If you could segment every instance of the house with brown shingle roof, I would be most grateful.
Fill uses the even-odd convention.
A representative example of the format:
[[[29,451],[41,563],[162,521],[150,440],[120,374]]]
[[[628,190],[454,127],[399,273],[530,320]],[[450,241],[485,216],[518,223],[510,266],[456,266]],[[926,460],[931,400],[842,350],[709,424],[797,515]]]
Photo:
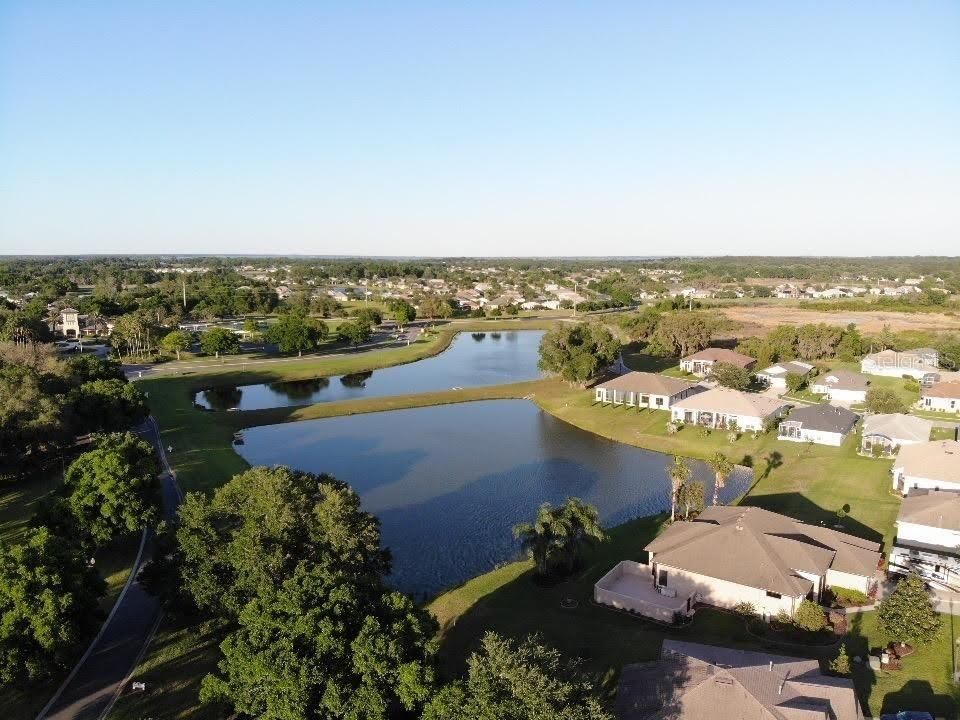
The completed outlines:
[[[621,669],[616,706],[619,720],[691,720],[749,718],[760,720],[862,720],[863,714],[851,679],[824,675],[817,660],[790,657],[761,652],[734,649],[666,639],[662,644],[659,662],[653,664],[629,665]]]
[[[722,348],[707,348],[682,359],[680,365],[683,370],[703,378],[711,374],[714,363],[720,362],[727,363],[749,370],[753,369],[756,365],[756,359],[731,350]]]
[[[706,391],[705,387],[688,381],[655,373],[631,371],[594,386],[595,402],[641,408],[645,407],[666,410],[675,402],[696,393]]]
[[[739,506],[709,506],[693,521],[675,522],[644,548],[648,556],[646,564],[623,560],[596,584],[594,596],[597,602],[627,609],[664,621],[670,621],[662,606],[682,615],[693,614],[697,602],[730,609],[742,603],[750,603],[766,619],[782,612],[792,616],[805,598],[819,600],[828,587],[843,587],[870,593],[881,558],[879,544],[825,527],[806,524],[760,508]]]
[[[925,410],[949,412],[955,413],[960,411],[960,382],[939,382],[921,391],[921,407]]]
[[[736,428],[740,430],[762,430],[766,423],[783,417],[791,407],[787,402],[755,393],[748,393],[722,387],[717,387],[704,392],[691,395],[673,404],[671,410],[673,420],[687,424],[695,424],[713,428]]]

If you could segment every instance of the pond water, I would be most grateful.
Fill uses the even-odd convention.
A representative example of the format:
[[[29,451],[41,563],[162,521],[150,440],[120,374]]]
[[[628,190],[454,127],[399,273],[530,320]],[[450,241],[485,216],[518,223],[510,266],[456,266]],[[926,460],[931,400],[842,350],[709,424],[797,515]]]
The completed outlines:
[[[283,464],[314,473],[327,472],[351,484],[361,497],[365,509],[380,517],[384,544],[394,553],[393,585],[409,593],[432,595],[517,557],[519,548],[511,533],[513,525],[533,518],[541,502],[561,503],[572,495],[596,506],[606,527],[669,509],[669,483],[665,471],[672,457],[610,441],[562,422],[524,400],[494,400],[298,422],[246,429],[245,444],[236,448],[251,465]],[[739,467],[721,492],[721,501],[728,502],[748,490],[753,471]],[[713,475],[703,463],[689,461],[696,478],[704,482],[707,502],[712,498]]]
[[[541,375],[537,367],[539,344],[544,331],[524,331],[459,333],[448,349],[436,356],[411,363],[363,373],[295,381],[239,386],[223,386],[197,393],[194,401],[206,409],[220,410],[236,409],[249,410],[371,397],[447,390],[457,387],[471,387],[502,384],[538,379]]]

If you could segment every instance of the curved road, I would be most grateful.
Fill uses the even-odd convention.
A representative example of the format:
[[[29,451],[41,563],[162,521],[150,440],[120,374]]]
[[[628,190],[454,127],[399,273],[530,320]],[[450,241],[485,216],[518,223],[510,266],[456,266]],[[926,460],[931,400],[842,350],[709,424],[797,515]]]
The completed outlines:
[[[162,617],[162,609],[159,599],[149,594],[137,579],[142,562],[152,556],[154,538],[152,531],[146,531],[129,581],[98,635],[44,710],[38,715],[37,720],[99,720],[107,715],[139,661]],[[174,519],[182,495],[165,455],[156,421],[151,417],[136,431],[155,447],[163,472],[161,478],[163,516],[168,521]]]

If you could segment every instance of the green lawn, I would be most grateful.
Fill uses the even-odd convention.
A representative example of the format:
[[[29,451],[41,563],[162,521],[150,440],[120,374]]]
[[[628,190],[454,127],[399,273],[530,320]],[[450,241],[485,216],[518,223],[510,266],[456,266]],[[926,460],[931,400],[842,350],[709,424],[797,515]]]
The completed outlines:
[[[53,470],[42,471],[30,478],[7,485],[0,484],[0,545],[14,544],[22,540],[28,528],[28,522],[38,508],[40,501],[59,486],[62,478],[59,465]]]

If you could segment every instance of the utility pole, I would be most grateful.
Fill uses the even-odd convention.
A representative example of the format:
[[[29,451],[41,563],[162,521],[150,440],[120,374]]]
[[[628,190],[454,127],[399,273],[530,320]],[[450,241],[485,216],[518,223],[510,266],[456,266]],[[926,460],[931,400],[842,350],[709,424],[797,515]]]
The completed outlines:
[[[186,293],[186,288],[185,277],[182,277],[182,297],[183,307],[185,311],[187,306]]]

